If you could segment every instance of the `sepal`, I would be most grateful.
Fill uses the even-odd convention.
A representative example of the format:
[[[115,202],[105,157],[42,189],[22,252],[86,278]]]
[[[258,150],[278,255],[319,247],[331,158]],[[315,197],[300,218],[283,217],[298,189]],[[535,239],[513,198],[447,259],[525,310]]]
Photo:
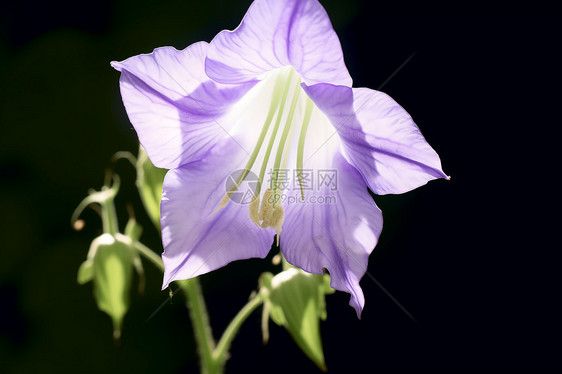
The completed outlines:
[[[87,283],[93,279],[94,275],[93,261],[91,260],[85,260],[80,266],[78,270],[77,278],[77,282],[81,285]]]
[[[269,335],[267,323],[269,318],[278,325],[283,327],[287,330],[304,353],[322,370],[326,369],[320,333],[320,320],[326,320],[325,295],[334,292],[329,286],[329,276],[325,274],[313,274],[307,273],[297,268],[291,267],[274,276],[270,273],[264,273],[260,278],[260,291],[264,299],[264,314],[262,318],[262,332],[266,343]]]

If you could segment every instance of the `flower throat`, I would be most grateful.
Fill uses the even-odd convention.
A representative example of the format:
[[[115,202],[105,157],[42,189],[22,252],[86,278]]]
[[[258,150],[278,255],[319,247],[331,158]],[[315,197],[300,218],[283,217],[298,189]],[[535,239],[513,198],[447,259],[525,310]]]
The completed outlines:
[[[242,173],[222,199],[218,207],[211,215],[213,215],[227,205],[231,196],[245,180],[259,155],[265,140],[274,121],[275,120],[262,161],[255,193],[249,205],[249,215],[253,222],[262,228],[276,228],[277,246],[284,219],[284,211],[281,205],[281,195],[284,186],[279,182],[279,171],[285,169],[292,147],[291,146],[292,135],[295,130],[295,114],[300,98],[306,101],[304,114],[298,141],[296,163],[296,174],[298,178],[301,192],[301,197],[304,198],[302,175],[305,139],[314,104],[306,94],[301,98],[300,78],[292,66],[276,70],[276,74],[271,103],[263,126],[253,151]],[[263,199],[260,199],[263,182],[272,151],[276,142],[284,113],[287,107],[289,94],[294,87],[291,101],[277,145],[270,184],[263,194]]]

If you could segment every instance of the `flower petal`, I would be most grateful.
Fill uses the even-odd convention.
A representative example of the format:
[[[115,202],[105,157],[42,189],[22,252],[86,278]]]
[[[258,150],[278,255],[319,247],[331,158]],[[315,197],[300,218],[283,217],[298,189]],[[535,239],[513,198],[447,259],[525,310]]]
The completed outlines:
[[[330,119],[342,141],[347,160],[359,170],[371,190],[378,194],[395,194],[407,192],[437,178],[448,178],[441,169],[441,163],[438,155],[426,141],[408,113],[390,97],[384,93],[366,88],[351,88],[324,84],[320,84],[313,86],[302,86],[315,103]]]
[[[214,270],[236,260],[258,257],[263,258],[269,252],[273,238],[274,232],[257,227],[249,218],[248,205],[240,204],[231,201],[222,209],[212,215],[225,195],[225,182],[230,173],[243,166],[247,156],[231,138],[222,142],[212,149],[204,159],[169,171],[164,181],[161,209],[162,239],[165,250],[162,256],[165,268],[163,290],[173,280],[191,278]]]
[[[112,66],[121,72],[120,84],[123,101],[130,119],[138,134],[140,142],[155,165],[162,168],[172,168],[201,159],[210,148],[221,138],[228,134],[228,130],[221,118],[254,84],[224,86],[209,80],[204,71],[204,59],[209,45],[203,41],[192,45],[181,51],[171,47],[156,48],[153,53],[134,56],[122,62],[112,62]]]
[[[345,65],[340,43],[326,12],[317,0],[256,0],[252,4],[241,23],[234,31],[223,30],[211,42],[207,57],[206,66],[207,74],[214,80],[224,83],[241,83],[260,78],[266,72],[288,65],[293,66],[308,85],[322,82],[349,86],[353,83]]]
[[[367,269],[369,255],[375,247],[382,228],[382,214],[369,194],[363,179],[357,170],[347,162],[340,152],[334,152],[331,158],[321,157],[328,162],[305,163],[305,168],[313,168],[318,171],[331,172],[334,179],[320,186],[321,176],[317,180],[317,184],[313,193],[309,193],[305,202],[288,203],[285,208],[285,220],[281,237],[281,249],[288,262],[312,273],[321,273],[325,267],[331,275],[331,287],[351,294],[350,305],[354,307],[359,318],[365,301],[359,282]]]

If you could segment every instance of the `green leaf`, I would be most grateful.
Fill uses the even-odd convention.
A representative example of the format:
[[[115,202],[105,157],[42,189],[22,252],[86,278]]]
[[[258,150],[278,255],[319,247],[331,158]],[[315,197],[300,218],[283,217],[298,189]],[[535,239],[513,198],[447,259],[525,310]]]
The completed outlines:
[[[272,277],[263,275],[259,285],[265,289],[266,302],[264,306],[273,321],[280,326],[284,326],[304,353],[322,370],[326,369],[320,333],[320,319],[326,319],[325,302],[324,298],[326,293],[324,282],[325,275],[310,274],[296,268],[290,268]]]
[[[142,146],[139,146],[139,150],[136,167],[137,171],[137,178],[136,183],[141,199],[148,214],[156,228],[160,229],[160,203],[162,192],[162,188],[164,177],[168,170],[155,167],[149,159]]]
[[[103,311],[109,315],[113,322],[113,336],[117,341],[120,337],[123,319],[128,310],[130,303],[130,290],[132,281],[133,261],[133,255],[130,240],[122,235],[113,236],[109,234],[104,234],[94,240],[97,248],[93,261],[94,285],[94,296],[99,309]]]

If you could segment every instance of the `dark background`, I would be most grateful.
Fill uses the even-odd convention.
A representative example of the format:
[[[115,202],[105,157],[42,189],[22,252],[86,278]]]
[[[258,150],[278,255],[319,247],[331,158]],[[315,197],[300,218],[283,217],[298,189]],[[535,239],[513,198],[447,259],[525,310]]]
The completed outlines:
[[[357,87],[377,88],[392,76],[383,89],[409,111],[439,156],[452,181],[435,181],[408,194],[374,197],[386,217],[381,241],[370,258],[369,272],[415,318],[415,322],[367,275],[361,283],[367,300],[362,319],[358,321],[345,293],[328,296],[328,320],[321,325],[328,372],[379,371],[457,368],[560,368],[560,243],[553,239],[560,229],[556,182],[559,170],[557,144],[561,116],[556,116],[560,39],[560,7],[552,4],[466,3],[458,4],[386,3],[327,0],[323,2],[340,37],[347,65]],[[90,285],[76,284],[77,267],[85,259],[90,242],[102,229],[94,211],[85,212],[86,229],[74,233],[68,223],[73,210],[91,187],[99,189],[112,154],[120,150],[137,151],[136,137],[119,98],[118,75],[108,64],[167,44],[181,49],[198,40],[210,41],[219,30],[236,28],[251,1],[103,1],[11,2],[2,9],[0,36],[0,312],[0,372],[196,372],[197,362],[188,315],[180,296],[167,303],[167,292],[160,292],[161,275],[146,262],[147,288],[144,296],[134,295],[119,346],[113,345],[110,318],[96,309]],[[282,329],[272,325],[270,344],[261,345],[260,314],[255,312],[234,342],[227,372],[313,372],[317,371]],[[269,261],[253,260],[235,263],[201,278],[216,337],[255,288],[258,274],[271,268]],[[121,219],[126,219],[125,203],[132,202],[145,229],[142,241],[158,251],[160,238],[141,209],[134,185],[134,170],[123,161],[114,166],[124,182],[117,203]],[[410,57],[409,63],[392,75]]]

